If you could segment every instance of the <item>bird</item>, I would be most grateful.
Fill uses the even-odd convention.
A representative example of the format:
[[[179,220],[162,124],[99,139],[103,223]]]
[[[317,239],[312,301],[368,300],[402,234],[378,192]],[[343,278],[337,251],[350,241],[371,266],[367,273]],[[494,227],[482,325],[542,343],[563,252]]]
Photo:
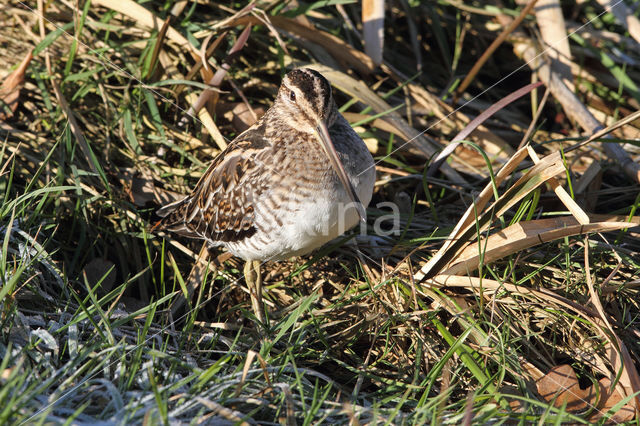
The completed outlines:
[[[328,80],[318,72],[309,68],[296,68],[285,74],[272,105],[259,120],[232,140],[222,152],[214,158],[189,195],[183,199],[161,207],[156,213],[161,217],[160,228],[180,235],[205,240],[209,247],[223,246],[234,255],[245,261],[244,274],[256,319],[263,323],[265,319],[262,292],[261,263],[282,260],[307,254],[339,236],[359,223],[366,222],[366,209],[372,197],[375,178],[374,160],[365,143],[339,111]]]

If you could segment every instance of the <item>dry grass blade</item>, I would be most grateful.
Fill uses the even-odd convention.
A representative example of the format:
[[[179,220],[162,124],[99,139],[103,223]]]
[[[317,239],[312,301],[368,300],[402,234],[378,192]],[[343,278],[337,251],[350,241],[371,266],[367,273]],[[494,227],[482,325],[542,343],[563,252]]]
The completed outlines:
[[[271,16],[270,21],[274,27],[282,31],[294,34],[316,44],[320,45],[347,68],[354,68],[359,72],[367,75],[373,72],[375,65],[369,56],[355,49],[339,38],[328,33],[315,28],[311,28],[294,20],[280,16]],[[263,23],[256,17],[244,17],[235,21],[232,25],[249,25],[247,24],[259,25]]]
[[[209,112],[206,108],[201,108],[198,112],[198,118],[202,124],[207,130],[220,150],[224,150],[227,145],[226,141],[214,121]],[[161,63],[168,77],[177,80],[184,80],[184,76],[174,67],[172,65],[172,61],[166,52],[161,51],[159,57]],[[199,97],[193,92],[189,91],[186,95],[187,102],[192,105],[196,103]],[[184,120],[179,123],[184,124]]]
[[[540,30],[542,40],[545,45],[547,55],[551,58],[554,71],[560,73],[565,83],[572,87],[572,77],[570,65],[572,60],[564,18],[559,0],[540,0],[535,10],[537,23]]]
[[[0,177],[5,175],[8,171],[6,171],[15,157],[17,152],[19,152],[22,143],[18,143],[14,150],[10,148],[9,150],[11,153],[3,163],[1,167],[0,168]],[[3,145],[1,153],[4,154],[4,149],[6,146],[6,141]]]
[[[164,22],[158,33],[156,41],[151,57],[150,64],[148,69],[148,73],[144,78],[150,78],[153,74],[156,68],[157,63],[159,54],[163,46],[167,30],[169,26],[171,18],[167,17]]]
[[[386,73],[390,74],[395,81],[406,86],[411,96],[414,100],[438,119],[428,130],[438,130],[447,134],[455,129],[463,128],[473,121],[458,108],[454,108],[421,86],[410,81],[410,79],[389,64],[382,64],[381,69]],[[499,160],[499,164],[504,164],[515,151],[504,139],[484,125],[479,125],[471,135],[473,141],[492,157],[492,161]],[[474,150],[469,151],[484,165],[484,159]],[[461,164],[456,162],[453,167],[457,167]],[[468,171],[463,169],[461,171]]]
[[[207,47],[205,51],[200,53],[201,55],[198,60],[194,65],[189,71],[186,76],[187,80],[191,80],[195,75],[198,71],[202,70],[201,75],[203,81],[209,81],[213,76],[213,72],[207,65],[207,58],[211,57],[225,38],[226,38],[229,32],[224,30],[221,34],[219,34],[214,43]],[[208,44],[206,40],[204,44],[203,42],[203,47]],[[207,40],[215,34],[211,33]]]
[[[136,21],[138,25],[148,29],[155,29],[159,31],[165,27],[165,23],[148,10],[131,0],[96,0],[91,4],[106,7],[123,14]],[[209,132],[218,146],[222,149],[226,148],[226,142],[215,124],[208,111],[201,109],[198,113],[198,117]],[[189,51],[196,60],[199,56],[198,50],[183,36],[172,27],[166,24],[166,34],[168,38],[177,44],[179,48]],[[195,102],[196,97],[188,96],[191,100],[191,103]],[[160,52],[160,60],[164,56]]]
[[[363,35],[365,52],[373,61],[377,65],[381,65],[383,58],[384,34],[384,0],[363,0],[362,5],[362,13]]]
[[[573,217],[561,217],[542,219],[516,223],[485,238],[466,246],[447,266],[440,274],[447,275],[457,275],[472,272],[478,268],[480,263],[487,264],[535,246],[540,244],[570,236],[601,232],[607,232],[629,228],[629,222],[622,218],[614,218],[610,221],[598,221],[585,224],[581,224]],[[635,216],[630,222],[640,223],[640,216]]]
[[[457,105],[457,99],[464,93],[479,71],[495,51],[506,39],[521,23],[530,12],[537,2],[539,0],[529,0],[516,19],[512,20],[509,24],[491,44],[477,61],[459,86],[456,90],[452,103],[453,105]]]
[[[455,242],[455,236],[460,235],[463,231],[467,229],[472,225],[475,218],[475,212],[474,208],[469,208],[460,219],[450,234],[450,238],[447,239],[439,250],[427,264],[423,266],[419,272],[413,276],[416,281],[421,281],[425,276],[427,271],[430,271],[434,264],[441,258],[443,253],[448,250],[451,245]],[[527,150],[524,148],[516,152],[512,157],[500,170],[496,175],[494,180],[496,187],[500,185],[517,167],[527,156]],[[494,193],[494,189],[492,185],[487,185],[478,196],[474,203],[475,209],[482,211],[488,202],[490,198]]]
[[[640,126],[637,43],[596,3],[581,3],[568,22],[576,88],[573,92],[597,121],[612,127],[579,133],[567,104],[537,102],[539,88],[499,111],[472,131],[435,176],[426,176],[425,163],[462,129],[467,133],[493,104],[538,77],[506,44],[527,42],[539,29],[529,13],[518,25],[512,22],[532,2],[386,1],[383,60],[379,66],[364,52],[360,3],[353,0],[242,2],[130,0],[8,2],[0,8],[0,73],[5,77],[34,49],[11,122],[0,122],[0,262],[2,321],[0,332],[1,424],[115,423],[180,424],[281,424],[568,423],[629,421],[634,416],[640,311],[639,187],[602,153],[601,137],[609,131],[633,162],[640,158],[636,141]],[[251,307],[239,260],[231,253],[155,229],[157,205],[175,200],[195,185],[209,161],[227,145],[224,136],[240,135],[272,103],[282,76],[290,69],[310,64],[332,80],[335,101],[379,162],[366,226],[305,256],[263,265],[268,329],[247,313]],[[463,112],[449,105],[460,76],[478,62],[509,24],[515,28],[461,95],[468,100]],[[215,92],[194,122],[181,126],[185,111],[207,88]],[[614,230],[586,240],[572,234]],[[417,284],[411,275],[433,257],[415,277],[435,276]],[[547,391],[536,393],[536,381],[546,381]],[[87,149],[101,181],[87,164]]]
[[[295,426],[297,425],[295,413],[295,406],[293,397],[290,386],[285,383],[279,383],[275,385],[280,388],[283,392],[285,396],[286,404],[286,426]]]
[[[571,90],[565,84],[557,73],[552,71],[548,64],[540,63],[536,49],[531,41],[528,42],[519,42],[515,43],[514,48],[516,55],[523,58],[531,68],[537,70],[539,76],[554,96],[562,106],[567,115],[580,124],[587,132],[594,133],[602,129],[602,126],[585,106]],[[636,163],[622,147],[616,144],[606,143],[602,145],[606,153],[616,161],[627,175],[636,182],[640,183],[640,165]]]
[[[489,226],[491,221],[500,216],[535,189],[547,181],[565,170],[560,154],[557,152],[544,158],[516,182],[501,196],[497,199],[493,205],[485,210],[482,195],[467,211],[454,230],[449,236],[446,244],[434,256],[414,277],[417,282],[440,273],[446,264],[450,264],[456,261],[458,253],[480,233]],[[483,192],[488,194],[493,188],[493,183],[489,183]],[[474,226],[477,220],[477,230]],[[509,168],[515,163],[514,161]]]
[[[640,44],[640,20],[634,15],[634,11],[626,5],[624,1],[618,0],[597,0],[600,5],[606,10],[614,15],[620,24],[622,24],[632,37]]]
[[[181,293],[176,298],[171,307],[171,311],[174,317],[175,317],[185,304],[190,301],[197,288],[201,285],[206,273],[207,269],[212,266],[208,260],[209,256],[209,251],[206,244],[203,245],[185,283],[187,294]]]
[[[159,31],[163,26],[164,22],[142,6],[132,0],[94,0],[91,6],[102,6],[120,13],[132,19],[140,26],[149,30],[155,30]],[[183,36],[171,26],[167,27],[167,37],[178,45],[179,48],[189,51],[196,57],[198,56],[198,50]]]
[[[530,84],[519,89],[500,100],[484,111],[474,119],[462,130],[458,133],[446,147],[442,150],[428,168],[427,176],[433,176],[441,165],[446,159],[456,148],[462,140],[466,139],[470,134],[484,122],[497,112],[521,97],[543,84],[539,82]]]
[[[241,426],[249,426],[249,422],[242,420],[244,416],[240,413],[235,412],[232,410],[214,401],[200,397],[196,397],[197,401],[212,411],[211,415],[217,415],[234,424],[237,424]],[[222,423],[219,419],[213,423]]]
[[[266,14],[263,10],[259,9],[254,9],[251,13],[263,24],[268,28],[270,32],[276,39],[281,49],[286,53],[284,54],[290,55],[289,50],[284,42],[280,36],[277,30],[271,21],[270,16]]]
[[[589,217],[578,205],[575,201],[560,184],[557,178],[551,178],[548,182],[560,200],[580,224],[589,224]],[[528,153],[536,165],[540,160],[536,152],[530,147],[528,147]]]
[[[216,31],[222,28],[232,27],[238,25],[244,25],[237,22],[244,17],[253,12],[255,8],[255,2],[252,1],[244,7],[230,16],[223,19],[219,20],[211,26],[211,30]]]
[[[609,321],[601,302],[594,288],[590,269],[589,248],[589,239],[585,236],[584,243],[584,255],[585,261],[586,281],[591,299],[591,303],[595,306],[601,321],[600,324],[603,325],[608,333],[604,333],[609,341],[611,346],[609,351],[611,363],[615,369],[615,375],[609,378],[613,380],[620,374],[620,383],[626,396],[634,396],[629,405],[636,407],[636,411],[640,409],[640,377],[626,346],[615,332]],[[640,220],[640,218],[633,218]]]
[[[566,153],[572,151],[588,144],[596,140],[604,137],[610,133],[624,126],[628,125],[636,120],[640,118],[640,110],[639,110],[619,120],[607,127],[603,129],[597,131],[583,141],[568,148],[564,150]]]
[[[221,65],[210,80],[206,83],[211,86],[216,88],[220,86],[224,78],[227,74],[230,68],[230,63],[233,59],[245,46],[249,37],[251,30],[251,25],[246,27],[238,38],[236,42],[230,50],[225,61]],[[210,98],[216,94],[216,92],[212,90],[204,90],[197,99],[195,103],[192,104],[187,112],[190,115],[199,112]]]
[[[245,383],[250,369],[252,364],[258,353],[252,350],[249,350],[242,370],[242,374],[241,378],[236,387],[235,394],[236,398],[240,394]]]

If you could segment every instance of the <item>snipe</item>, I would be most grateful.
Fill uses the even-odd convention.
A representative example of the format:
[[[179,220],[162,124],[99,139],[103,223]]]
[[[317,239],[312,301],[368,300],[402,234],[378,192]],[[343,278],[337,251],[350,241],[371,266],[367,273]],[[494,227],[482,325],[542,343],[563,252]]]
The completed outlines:
[[[184,199],[161,208],[157,213],[163,217],[162,225],[166,229],[186,236],[204,239],[212,246],[223,245],[232,253],[246,261],[244,273],[250,292],[254,311],[260,322],[264,321],[260,268],[261,263],[271,260],[280,260],[308,253],[340,235],[365,218],[365,208],[371,199],[375,176],[373,159],[365,144],[340,113],[333,99],[330,85],[324,77],[314,70],[304,68],[291,71],[284,77],[273,106],[254,125],[234,139],[224,151],[215,158],[190,195]]]

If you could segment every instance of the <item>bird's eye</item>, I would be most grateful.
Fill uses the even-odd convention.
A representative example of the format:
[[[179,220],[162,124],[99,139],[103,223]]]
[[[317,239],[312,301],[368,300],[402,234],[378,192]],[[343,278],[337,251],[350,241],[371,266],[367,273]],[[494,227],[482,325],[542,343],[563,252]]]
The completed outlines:
[[[290,92],[289,96],[291,101],[294,102],[296,101],[296,96],[294,91],[290,91]]]

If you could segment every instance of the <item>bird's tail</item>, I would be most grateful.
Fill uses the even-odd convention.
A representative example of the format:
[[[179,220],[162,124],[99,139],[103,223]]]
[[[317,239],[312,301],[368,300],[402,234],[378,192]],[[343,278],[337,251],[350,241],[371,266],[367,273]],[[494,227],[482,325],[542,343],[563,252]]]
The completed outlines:
[[[157,210],[156,214],[162,218],[164,223],[166,220],[170,222],[172,217],[178,213],[183,210],[187,203],[188,203],[189,197],[186,197],[182,199],[171,203],[164,206]]]
[[[152,231],[157,230],[163,230],[173,232],[182,235],[192,237],[197,237],[193,230],[188,227],[186,221],[186,216],[187,208],[190,202],[190,197],[185,198],[161,207],[156,213],[162,219],[155,224],[152,228]]]

